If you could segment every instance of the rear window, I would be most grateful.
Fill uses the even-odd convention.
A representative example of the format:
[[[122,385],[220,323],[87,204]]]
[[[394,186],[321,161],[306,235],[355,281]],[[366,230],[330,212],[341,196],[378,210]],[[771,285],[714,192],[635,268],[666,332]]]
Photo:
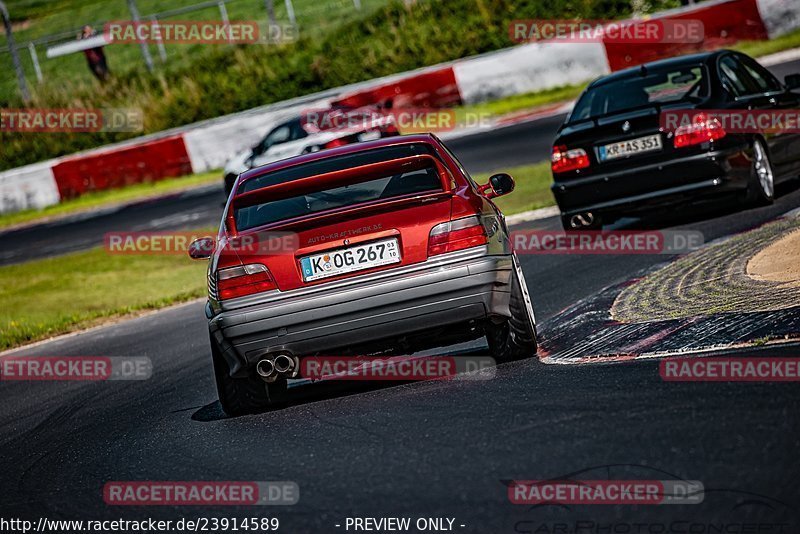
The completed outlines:
[[[570,123],[658,104],[685,102],[696,102],[708,95],[708,79],[704,66],[698,65],[646,71],[642,74],[600,85],[585,92],[575,106],[569,120]]]
[[[341,208],[372,201],[391,198],[404,195],[442,190],[441,180],[436,169],[431,166],[420,169],[382,177],[363,182],[319,190],[305,194],[236,209],[234,213],[237,228],[243,230],[332,209]],[[281,170],[252,179],[244,183],[236,192],[241,193],[302,178],[378,162],[421,154],[436,155],[432,146],[421,143],[382,148],[313,162]]]

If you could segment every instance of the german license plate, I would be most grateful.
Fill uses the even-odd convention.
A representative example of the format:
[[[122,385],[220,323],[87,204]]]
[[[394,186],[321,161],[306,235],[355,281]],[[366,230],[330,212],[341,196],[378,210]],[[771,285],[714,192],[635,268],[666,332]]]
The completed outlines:
[[[661,135],[654,135],[618,142],[599,147],[599,152],[600,160],[604,161],[632,155],[659,150],[662,148]]]
[[[400,262],[401,260],[397,238],[392,238],[366,244],[354,246],[304,257],[300,260],[303,278],[305,282],[336,276],[352,272]]]

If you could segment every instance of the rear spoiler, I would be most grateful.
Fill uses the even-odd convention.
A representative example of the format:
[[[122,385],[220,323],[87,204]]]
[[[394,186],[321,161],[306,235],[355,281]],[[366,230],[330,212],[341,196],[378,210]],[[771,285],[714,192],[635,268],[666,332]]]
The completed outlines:
[[[444,191],[450,191],[453,178],[449,170],[437,159],[433,156],[428,154],[421,154],[412,156],[379,162],[330,172],[289,181],[236,195],[232,200],[228,216],[233,217],[233,209],[251,206],[270,201],[279,200],[320,190],[326,188],[338,187],[353,184],[360,183],[394,174],[434,167],[440,177]]]

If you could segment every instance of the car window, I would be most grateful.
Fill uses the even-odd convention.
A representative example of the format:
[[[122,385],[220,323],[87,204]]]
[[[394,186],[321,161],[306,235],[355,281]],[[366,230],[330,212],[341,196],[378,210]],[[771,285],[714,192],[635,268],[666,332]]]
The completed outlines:
[[[737,72],[737,66],[735,61],[729,56],[721,60],[719,66],[723,84],[727,90],[735,96],[742,96],[747,94],[747,88],[740,72]]]
[[[317,191],[237,209],[234,211],[237,229],[243,230],[279,221],[332,209],[340,208],[377,200],[388,199],[410,194],[441,190],[442,186],[441,179],[436,168],[432,165],[425,168],[386,176],[371,180],[330,188],[322,187]]]
[[[291,123],[291,130],[290,139],[292,141],[304,138],[308,136],[308,134],[304,128],[303,128],[300,120],[296,120]]]
[[[478,187],[478,185],[464,167],[460,161],[455,155],[447,146],[442,143],[442,147],[445,151],[453,160],[456,164],[458,168],[461,172],[466,178],[473,186]]]
[[[774,76],[760,65],[748,58],[742,58],[741,63],[744,69],[755,82],[762,93],[782,91],[782,86]]]
[[[289,140],[291,135],[291,129],[289,125],[282,125],[273,130],[267,137],[265,141],[265,146],[268,147],[285,142]]]
[[[569,123],[651,105],[678,102],[691,102],[708,95],[708,83],[705,69],[700,65],[684,66],[641,71],[640,73],[589,88],[579,99],[570,116]]]
[[[757,74],[752,67],[748,68],[748,66],[733,55],[724,56],[720,61],[720,70],[724,84],[729,91],[737,97],[755,95],[771,91],[769,82],[761,75],[754,77],[753,74]]]

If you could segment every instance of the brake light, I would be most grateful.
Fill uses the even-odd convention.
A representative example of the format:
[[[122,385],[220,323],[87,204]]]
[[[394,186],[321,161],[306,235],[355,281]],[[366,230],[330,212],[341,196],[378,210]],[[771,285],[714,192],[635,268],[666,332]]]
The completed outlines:
[[[478,216],[473,216],[436,225],[430,232],[428,244],[428,256],[431,256],[464,249],[486,244],[488,240],[485,229]]]
[[[274,289],[277,287],[265,265],[259,264],[249,264],[247,265],[221,269],[217,273],[217,288],[220,300],[224,300],[262,292]]]
[[[348,141],[344,138],[339,138],[328,142],[329,143],[323,144],[324,148],[328,149],[346,145],[348,144]]]
[[[681,126],[675,130],[674,147],[679,148],[709,142],[713,142],[726,136],[727,134],[719,120],[715,117],[709,118],[704,114],[700,113],[694,116],[694,123],[689,125]]]
[[[587,154],[585,150],[580,148],[568,150],[566,146],[561,145],[552,147],[551,164],[551,168],[554,173],[558,173],[581,169],[590,166],[590,162]]]

